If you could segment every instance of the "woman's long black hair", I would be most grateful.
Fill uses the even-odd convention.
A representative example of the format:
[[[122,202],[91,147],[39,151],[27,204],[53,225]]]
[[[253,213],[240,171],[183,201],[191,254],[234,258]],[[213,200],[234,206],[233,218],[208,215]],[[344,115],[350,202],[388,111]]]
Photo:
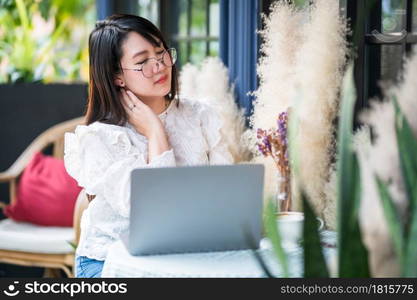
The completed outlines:
[[[165,49],[169,48],[159,29],[152,23],[146,19],[138,16],[122,14],[118,14],[97,22],[95,28],[91,33],[89,37],[89,92],[86,115],[86,125],[90,124],[96,121],[116,125],[122,125],[127,121],[127,116],[119,98],[120,96],[119,89],[114,83],[115,76],[121,73],[122,44],[130,32],[135,32],[139,34],[155,46],[159,46],[159,41],[161,41]],[[172,70],[171,88],[169,93],[165,97],[171,101],[176,97],[178,90],[178,84],[177,71],[174,64]]]

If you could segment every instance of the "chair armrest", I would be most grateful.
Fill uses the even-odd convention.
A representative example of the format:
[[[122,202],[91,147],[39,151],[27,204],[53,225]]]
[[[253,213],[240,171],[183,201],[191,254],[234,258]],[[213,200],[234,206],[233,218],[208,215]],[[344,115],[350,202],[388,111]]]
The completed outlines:
[[[9,170],[0,173],[0,183],[5,182],[9,184],[9,204],[11,204],[15,203],[16,199],[17,183],[18,174],[10,168]],[[0,209],[3,209],[7,204],[3,203],[5,202],[0,202]]]
[[[16,174],[12,173],[14,172],[9,172],[9,170],[6,170],[8,171],[2,172],[0,174],[0,182],[10,182],[12,180],[17,178]]]
[[[80,117],[67,121],[63,122],[50,128],[37,137],[24,151],[17,159],[12,165],[11,167],[4,172],[0,173],[0,182],[5,182],[10,181],[17,178],[22,173],[24,169],[28,164],[36,152],[41,151],[49,145],[55,142],[62,137],[65,132],[69,132],[73,130],[77,126],[75,125],[84,124],[84,117]]]
[[[13,163],[13,164],[10,168],[3,172],[0,172],[0,182],[9,182],[18,178],[27,164],[25,160],[20,159],[23,155],[20,156],[18,160]]]

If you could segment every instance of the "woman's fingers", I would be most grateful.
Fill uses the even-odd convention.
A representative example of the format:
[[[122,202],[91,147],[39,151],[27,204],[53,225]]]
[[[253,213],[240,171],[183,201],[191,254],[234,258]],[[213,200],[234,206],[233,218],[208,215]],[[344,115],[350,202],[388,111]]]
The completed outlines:
[[[133,105],[133,102],[128,95],[125,89],[121,88],[123,89],[121,89],[122,99],[126,105],[131,106]]]
[[[121,102],[127,113],[128,119],[130,118],[134,118],[134,116],[137,116],[137,112],[138,113],[145,108],[146,108],[146,104],[145,104],[137,97],[130,91],[125,89],[121,89],[122,98]]]
[[[145,104],[129,90],[127,90],[126,93],[127,95],[134,105],[141,107],[141,106]]]
[[[122,101],[122,105],[128,114],[130,114],[132,109],[130,108],[132,107],[126,104]]]
[[[125,104],[126,105],[130,108],[132,108],[137,105],[135,103],[134,100],[133,102],[131,98],[126,91],[126,90],[123,89],[122,92],[123,99]]]
[[[121,102],[123,106],[127,112],[129,114],[130,114],[134,105],[126,93],[126,92],[123,88],[121,91],[121,95],[122,97]]]

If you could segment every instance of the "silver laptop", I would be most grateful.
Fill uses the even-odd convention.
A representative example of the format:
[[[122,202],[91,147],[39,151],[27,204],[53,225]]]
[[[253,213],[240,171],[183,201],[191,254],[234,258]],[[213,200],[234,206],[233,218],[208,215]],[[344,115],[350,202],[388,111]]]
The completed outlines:
[[[129,234],[122,239],[131,255],[147,255],[234,250],[243,249],[253,249],[258,247],[262,234],[262,214],[263,200],[264,166],[260,164],[242,164],[238,165],[194,166],[186,167],[134,169],[131,176],[131,205]]]

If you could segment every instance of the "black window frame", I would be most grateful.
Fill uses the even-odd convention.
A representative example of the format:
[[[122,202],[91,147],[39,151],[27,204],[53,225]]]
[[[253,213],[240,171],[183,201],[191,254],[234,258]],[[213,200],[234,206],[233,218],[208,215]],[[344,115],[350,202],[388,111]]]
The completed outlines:
[[[196,36],[191,35],[192,5],[192,0],[185,0],[187,3],[187,36],[179,36],[179,29],[180,5],[180,0],[160,0],[160,28],[162,32],[167,39],[169,44],[173,47],[178,49],[181,42],[187,42],[187,51],[185,63],[190,62],[191,52],[191,43],[205,41],[206,45],[205,55],[210,56],[210,46],[212,42],[216,42],[220,43],[220,32],[216,35],[211,35],[210,28],[210,4],[214,0],[200,0],[206,2],[206,35]],[[182,66],[180,61],[177,62],[180,69]],[[220,49],[219,54],[220,56]]]
[[[379,83],[381,79],[381,53],[382,45],[402,45],[406,58],[410,55],[413,45],[417,44],[417,32],[413,31],[413,0],[406,0],[406,19],[405,28],[406,34],[400,39],[393,41],[389,38],[395,37],[395,34],[385,34],[381,33],[382,19],[382,1],[378,0],[346,0],[346,17],[350,20],[352,28],[352,34],[347,39],[353,44],[355,53],[354,65],[354,77],[357,93],[357,100],[355,110],[355,126],[359,126],[360,122],[358,119],[359,112],[363,109],[369,107],[369,101],[372,99],[382,99],[383,94]],[[370,29],[376,29],[383,36],[390,37],[386,39],[377,38],[372,32],[370,34]]]

